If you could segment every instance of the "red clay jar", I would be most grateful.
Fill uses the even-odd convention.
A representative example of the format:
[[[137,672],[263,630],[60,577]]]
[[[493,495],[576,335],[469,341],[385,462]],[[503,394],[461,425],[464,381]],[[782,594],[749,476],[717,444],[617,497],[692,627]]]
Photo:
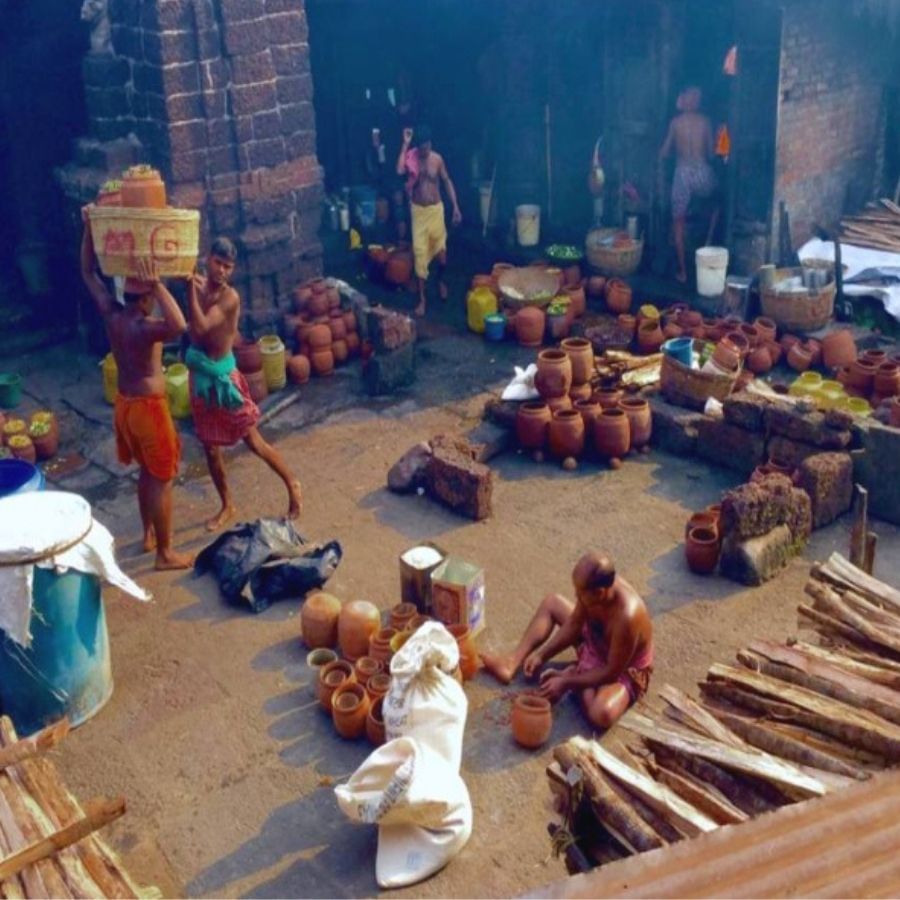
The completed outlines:
[[[305,282],[294,289],[293,295],[295,302],[295,307],[298,312],[302,312],[306,307],[312,295],[312,289],[308,282]]]
[[[887,360],[887,354],[885,350],[869,349],[863,352],[862,356],[863,360],[872,363],[877,367]]]
[[[304,355],[297,354],[290,357],[287,363],[287,373],[292,383],[297,384],[304,384],[309,381],[311,370],[310,360]]]
[[[338,598],[326,592],[316,592],[308,595],[301,608],[301,631],[304,642],[311,650],[321,647],[332,648],[337,644],[338,622],[342,604]]]
[[[573,385],[569,392],[569,399],[572,401],[573,407],[579,402],[583,400],[588,400],[592,397],[593,391],[592,387],[590,383],[583,383],[585,384]]]
[[[618,389],[599,389],[593,393],[593,398],[600,405],[601,409],[612,409],[617,408],[623,396],[623,392]]]
[[[52,430],[47,433],[41,435],[29,434],[35,452],[36,460],[41,461],[48,460],[55,456],[58,451],[59,439],[59,434],[57,430]]]
[[[390,641],[397,634],[397,630],[391,627],[387,627],[378,630],[370,636],[368,648],[368,656],[382,662],[386,668],[393,654],[390,647]]]
[[[383,671],[383,662],[370,656],[362,656],[355,662],[354,669],[357,683],[365,687],[371,677]]]
[[[631,448],[638,450],[648,444],[652,433],[652,416],[648,402],[641,398],[625,398],[620,401],[619,406],[626,414],[629,420],[630,440]]]
[[[539,353],[537,359],[537,370],[534,381],[535,387],[544,399],[559,397],[566,395],[569,391],[573,382],[573,374],[571,361],[568,355],[563,350],[555,349],[546,349]]]
[[[742,360],[749,354],[751,347],[750,341],[746,335],[740,331],[728,331],[721,340],[720,343],[729,343],[739,354]]]
[[[37,454],[35,446],[31,439],[26,435],[16,435],[15,437],[21,439],[21,443],[13,446],[8,446],[11,453],[14,458],[30,463],[33,465],[37,462]]]
[[[341,340],[345,338],[347,332],[342,313],[338,309],[330,313],[328,326],[331,332],[332,340]]]
[[[605,458],[620,458],[626,455],[630,447],[630,424],[628,416],[620,407],[613,409],[604,409],[600,416],[594,420],[594,445],[598,453]]]
[[[629,342],[633,339],[637,326],[637,321],[635,316],[622,313],[617,318],[617,323],[620,329],[627,338]]]
[[[159,172],[155,169],[147,165],[137,165],[126,170],[122,178],[120,191],[121,197],[121,206],[128,207],[164,209],[167,205],[166,188]]]
[[[857,349],[850,330],[840,329],[826,335],[821,342],[823,363],[826,368],[833,369],[852,364],[857,359]]]
[[[688,535],[685,546],[687,563],[692,572],[696,574],[709,574],[714,571],[718,563],[720,549],[717,531],[705,527],[693,528]]]
[[[366,690],[373,703],[379,698],[384,696],[389,692],[391,684],[391,675],[386,671],[371,676],[366,686]]]
[[[317,293],[314,288],[305,308],[308,314],[315,318],[327,315],[329,307],[328,302],[327,289]]]
[[[686,522],[685,535],[686,540],[693,528],[707,528],[713,530],[718,534],[718,518],[708,511],[694,512]]]
[[[321,350],[312,350],[310,361],[313,370],[316,375],[322,377],[333,374],[335,363],[335,358],[331,349],[325,349]]]
[[[812,352],[805,346],[798,342],[792,346],[788,354],[787,359],[788,365],[796,371],[802,372],[808,369],[812,364]]]
[[[574,408],[581,416],[584,423],[586,444],[592,442],[593,438],[594,420],[602,414],[602,407],[596,399],[589,398],[587,399],[581,399],[574,402]]]
[[[572,312],[573,316],[577,318],[582,316],[586,310],[586,300],[584,288],[580,282],[573,284],[567,284],[564,290],[565,295],[569,297],[569,307]]]
[[[336,660],[322,667],[319,671],[318,699],[321,707],[330,714],[332,710],[331,702],[333,693],[343,684],[355,682],[355,675],[352,664],[344,660]]]
[[[892,362],[884,362],[877,368],[874,378],[874,393],[882,397],[891,397],[900,394],[900,366]]]
[[[877,369],[875,364],[864,359],[858,359],[849,366],[846,377],[846,386],[860,392],[862,394],[867,395],[871,393],[873,388],[875,376]]]
[[[345,339],[339,339],[341,340],[336,340],[332,343],[331,350],[335,364],[338,365],[345,363],[349,357],[349,348]]]
[[[539,450],[543,448],[546,442],[548,429],[552,416],[551,411],[545,402],[526,402],[519,405],[516,418],[516,436],[521,447],[532,450]]]
[[[602,297],[604,294],[606,286],[606,278],[602,276],[590,276],[587,280],[586,288],[588,294],[592,297]]]
[[[701,313],[690,309],[684,309],[679,317],[678,324],[684,329],[689,330],[702,325],[703,318]]]
[[[572,379],[573,384],[580,385],[589,383],[595,371],[593,346],[589,340],[581,337],[572,337],[562,341],[561,348],[567,355],[571,363]]]
[[[565,397],[549,398],[546,402],[552,417],[556,412],[564,410],[570,410],[574,407],[572,401],[567,394]]]
[[[760,316],[755,319],[753,323],[759,335],[762,342],[775,341],[777,334],[777,327],[775,321],[770,318],[764,316]]]
[[[624,280],[617,278],[612,278],[607,281],[606,288],[606,303],[609,310],[614,313],[621,314],[628,313],[631,307],[632,299],[632,291],[629,285]]]
[[[411,252],[404,250],[396,250],[389,257],[385,266],[385,279],[388,283],[398,286],[405,285],[410,279],[412,275],[413,263],[413,258]]]
[[[717,530],[721,516],[721,504],[713,504],[706,508],[705,512],[713,517]]]
[[[822,360],[822,346],[820,342],[814,339],[808,339],[804,345],[809,349],[812,354],[812,366],[815,367],[819,366]]]
[[[475,644],[468,626],[460,624],[447,625],[447,629],[456,640],[460,655],[459,664],[463,680],[469,680],[477,673],[479,666],[479,658]]]
[[[748,355],[746,363],[748,367],[754,374],[759,375],[767,373],[772,367],[772,360],[768,348],[761,343],[752,349],[751,353]]]
[[[367,654],[371,636],[380,629],[380,611],[371,603],[364,600],[355,600],[344,604],[339,617],[338,626],[338,639],[342,655],[351,662]]]
[[[800,338],[792,334],[786,334],[780,339],[780,344],[785,354],[789,354],[791,348],[798,343],[802,343]]]
[[[257,371],[245,373],[245,377],[251,397],[257,405],[268,397],[268,388],[265,375],[261,370]]]
[[[753,325],[745,323],[742,323],[738,330],[747,338],[750,348],[756,347],[762,337],[758,329]]]
[[[666,340],[672,339],[683,335],[683,329],[675,323],[670,321],[663,327],[663,335]]]
[[[405,626],[405,630],[411,633],[415,633],[418,629],[420,627],[430,621],[434,621],[433,617],[423,614],[418,614],[418,613],[410,619]]]
[[[548,431],[548,443],[551,454],[556,458],[579,457],[584,450],[585,438],[585,431],[583,418],[578,410],[571,409],[557,411],[551,420]]]
[[[365,731],[366,721],[370,706],[370,701],[364,687],[358,683],[341,685],[332,695],[332,716],[335,729],[340,736],[346,739],[355,739],[361,737]]]
[[[662,345],[664,338],[658,318],[651,320],[646,320],[639,328],[637,338],[638,347],[639,351],[645,354],[656,353]]]
[[[774,340],[766,341],[764,345],[768,352],[773,366],[777,365],[781,358],[783,353],[780,343]]]
[[[527,306],[518,310],[515,317],[516,337],[521,346],[536,347],[541,345],[543,338],[545,326],[545,315],[542,310],[534,306]]]
[[[233,351],[239,371],[246,375],[255,372],[261,371],[262,367],[262,355],[258,345],[254,342],[245,341],[242,337],[240,341],[236,341],[233,347]]]
[[[530,693],[518,694],[514,702],[511,717],[511,727],[513,738],[519,745],[528,749],[536,749],[540,747],[546,742],[550,735],[553,725],[551,704],[548,700],[536,694]]]
[[[371,703],[366,720],[366,737],[373,746],[381,746],[385,741],[385,727],[383,717],[383,707],[384,697],[378,697],[375,701]]]
[[[316,324],[309,329],[307,337],[310,347],[314,350],[321,350],[330,348],[333,340],[331,331],[329,326],[324,324]]]
[[[418,609],[413,603],[405,602],[401,602],[390,609],[390,627],[398,631],[403,631],[411,620],[418,614]]]

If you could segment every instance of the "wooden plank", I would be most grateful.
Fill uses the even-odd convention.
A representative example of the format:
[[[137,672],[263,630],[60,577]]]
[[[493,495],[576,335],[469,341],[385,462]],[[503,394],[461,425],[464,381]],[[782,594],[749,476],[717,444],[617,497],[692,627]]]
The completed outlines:
[[[826,564],[826,570],[838,574],[851,586],[864,593],[868,593],[899,610],[900,610],[900,590],[899,590],[868,574],[851,563],[839,553],[833,552]]]
[[[862,635],[870,642],[885,648],[896,654],[900,654],[900,635],[895,635],[893,631],[871,624],[868,620],[851,609],[837,592],[826,586],[816,582],[808,582],[805,587],[805,592],[814,598],[814,608],[842,622]]]
[[[56,746],[69,733],[69,720],[65,718],[27,738],[21,739],[13,743],[0,747],[0,770],[38,754],[46,752]]]
[[[798,641],[790,646],[805,656],[822,660],[837,669],[865,679],[870,682],[888,687],[896,691],[900,691],[900,672],[892,672],[871,664],[862,662],[854,658],[827,648]]]
[[[833,635],[858,646],[865,650],[878,650],[877,646],[863,636],[860,632],[837,619],[813,607],[800,603],[797,608],[799,620],[808,620],[821,633],[828,635]]]
[[[711,738],[735,746],[742,746],[744,742],[695,701],[683,692],[671,685],[667,684],[659,690],[660,696],[696,724],[697,730]]]
[[[672,790],[697,809],[703,812],[720,825],[735,824],[749,820],[749,816],[724,798],[713,793],[714,789],[703,785],[697,780],[671,770],[659,764],[655,764],[652,771],[657,781]]]

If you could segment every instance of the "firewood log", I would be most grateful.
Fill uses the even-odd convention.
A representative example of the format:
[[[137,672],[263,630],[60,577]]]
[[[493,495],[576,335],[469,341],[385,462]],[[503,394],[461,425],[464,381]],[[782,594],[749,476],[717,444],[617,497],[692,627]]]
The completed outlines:
[[[881,666],[859,660],[846,654],[828,648],[797,641],[789,646],[808,657],[821,660],[837,669],[900,692],[900,671],[894,671],[886,670]]]
[[[710,817],[720,825],[735,824],[749,820],[749,816],[731,803],[711,786],[705,784],[685,773],[680,774],[657,763],[652,765],[652,773],[657,780],[677,793],[690,804]]]

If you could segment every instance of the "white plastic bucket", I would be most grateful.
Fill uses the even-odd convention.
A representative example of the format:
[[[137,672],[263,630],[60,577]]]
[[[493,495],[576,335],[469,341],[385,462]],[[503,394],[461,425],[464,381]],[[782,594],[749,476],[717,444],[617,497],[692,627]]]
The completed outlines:
[[[719,296],[724,293],[729,256],[728,248],[711,246],[697,249],[695,254],[697,281],[697,290],[700,295],[710,297]]]
[[[516,215],[517,237],[519,245],[525,247],[538,245],[540,238],[540,205],[524,204],[516,207]]]

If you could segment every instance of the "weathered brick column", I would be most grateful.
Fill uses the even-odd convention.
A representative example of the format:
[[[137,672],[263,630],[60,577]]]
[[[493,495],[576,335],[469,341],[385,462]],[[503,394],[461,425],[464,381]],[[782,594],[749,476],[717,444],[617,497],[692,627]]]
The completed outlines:
[[[201,209],[205,241],[220,233],[234,238],[241,252],[236,282],[248,314],[255,326],[272,321],[298,280],[320,272],[322,249],[317,237],[323,189],[322,172],[315,155],[315,126],[306,16],[303,0],[109,0],[111,43],[106,52],[90,52],[84,62],[85,89],[91,124],[91,137],[78,142],[75,161],[59,174],[67,196],[79,203],[91,199],[100,183],[132,162],[147,162],[161,169],[169,187],[171,204]]]

